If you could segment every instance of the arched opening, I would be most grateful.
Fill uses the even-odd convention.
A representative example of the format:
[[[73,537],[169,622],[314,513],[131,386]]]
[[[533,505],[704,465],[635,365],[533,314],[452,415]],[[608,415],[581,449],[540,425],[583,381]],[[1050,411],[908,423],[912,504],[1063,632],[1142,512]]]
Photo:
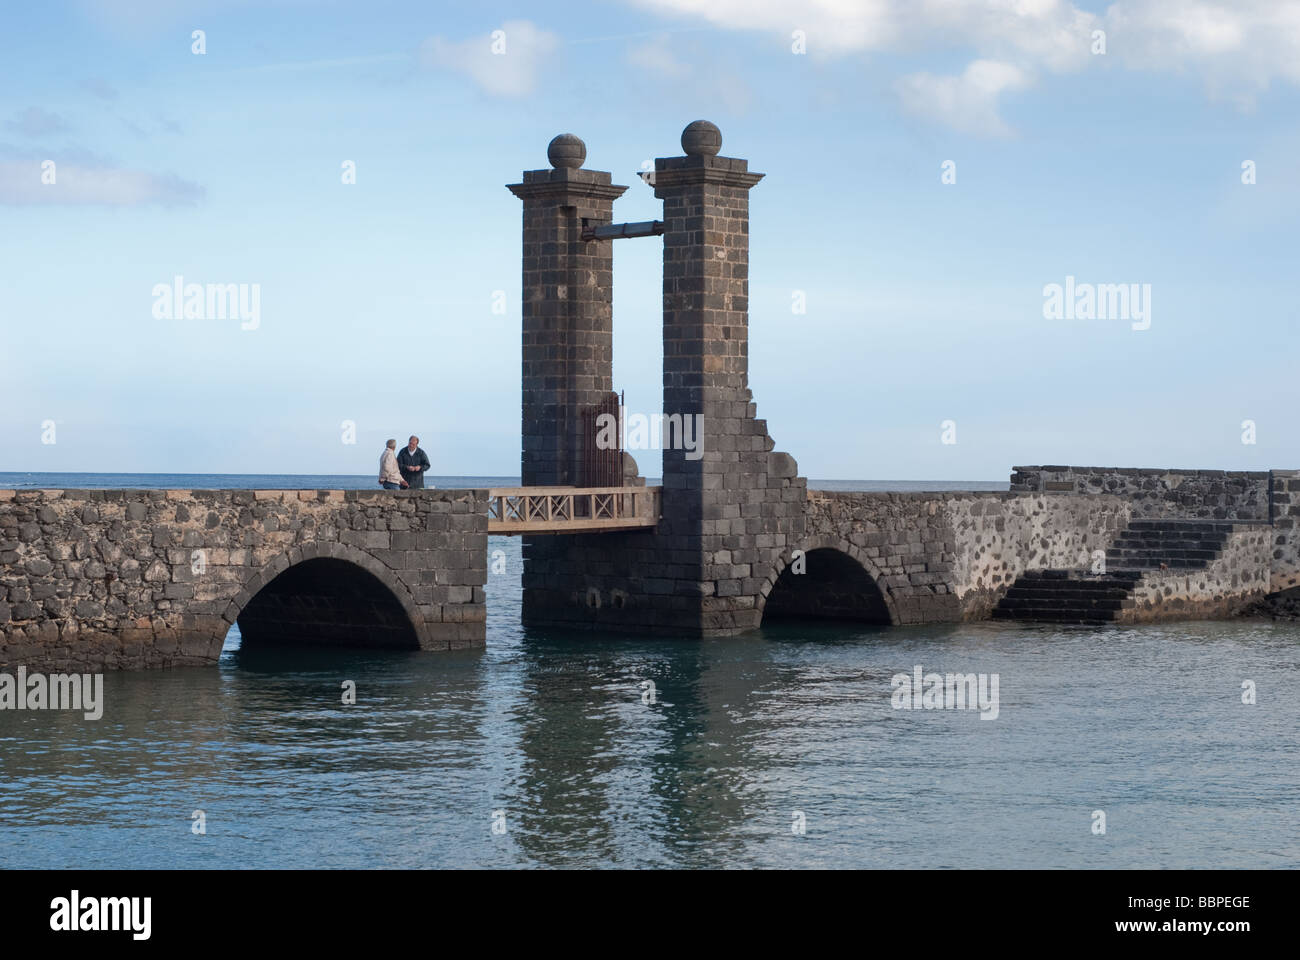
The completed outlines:
[[[890,624],[894,620],[884,593],[861,563],[842,551],[832,548],[816,548],[808,551],[803,557],[803,566],[793,562],[784,568],[769,592],[763,611],[763,623],[780,620],[835,620],[867,623]]]
[[[238,613],[237,622],[243,648],[267,646],[358,647],[400,649],[418,649],[419,642],[416,630],[403,604],[378,577],[352,562],[331,558],[314,558],[292,565],[264,585]]]

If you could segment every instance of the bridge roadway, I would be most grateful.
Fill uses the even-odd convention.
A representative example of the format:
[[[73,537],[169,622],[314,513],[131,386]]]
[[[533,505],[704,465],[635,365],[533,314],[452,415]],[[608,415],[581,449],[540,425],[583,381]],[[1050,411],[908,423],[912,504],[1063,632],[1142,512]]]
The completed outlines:
[[[659,522],[662,488],[639,486],[586,488],[537,486],[493,489],[488,490],[488,533],[504,535],[535,534],[601,533],[654,528]]]

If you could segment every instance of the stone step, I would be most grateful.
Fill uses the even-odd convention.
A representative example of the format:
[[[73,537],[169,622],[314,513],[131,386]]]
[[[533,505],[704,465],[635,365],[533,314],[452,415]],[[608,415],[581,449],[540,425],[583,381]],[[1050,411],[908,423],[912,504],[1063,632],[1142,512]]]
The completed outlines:
[[[1046,581],[1051,582],[1066,580],[1075,583],[1096,584],[1099,588],[1114,587],[1129,588],[1135,580],[1140,579],[1140,573],[1108,570],[1106,574],[1095,574],[1077,569],[1075,570],[1038,570],[1025,572],[1016,581],[1015,586],[1025,586]]]
[[[1115,596],[1125,596],[1132,592],[1132,581],[1096,580],[1021,580],[1016,581],[1009,589],[1007,595],[1045,595],[1066,592],[1096,597]]]
[[[1114,617],[1085,611],[1078,611],[1061,608],[1043,608],[1009,611],[1000,608],[993,611],[992,618],[999,620],[1029,622],[1069,623],[1074,624],[1099,625],[1114,623]]]
[[[1125,572],[1159,570],[1162,566],[1171,570],[1204,570],[1208,565],[1208,561],[1183,558],[1171,558],[1155,557],[1151,558],[1135,557],[1113,558],[1107,558],[1107,568],[1109,572]]]
[[[1168,558],[1207,561],[1215,559],[1219,556],[1219,551],[1198,549],[1194,550],[1166,550],[1139,548],[1120,548],[1112,547],[1107,549],[1106,554],[1108,560],[1129,557],[1134,557],[1148,559],[1164,559]]]
[[[1010,611],[1023,611],[1045,609],[1060,610],[1085,611],[1095,615],[1108,611],[1116,611],[1133,607],[1134,601],[1122,598],[1090,598],[1079,595],[1068,596],[1064,595],[1040,596],[1026,597],[1004,597],[999,604],[999,608]]]
[[[1131,596],[1132,590],[1121,588],[1114,588],[1103,590],[1081,589],[1049,589],[1019,586],[1013,585],[1004,596],[1008,599],[1020,599],[1060,601],[1084,601],[1088,602],[1100,600],[1121,601]]]
[[[1228,521],[1187,520],[1131,520],[1126,528],[1131,531],[1145,531],[1187,533],[1220,533],[1227,534],[1232,532],[1235,523]]]
[[[1195,534],[1190,536],[1172,535],[1163,537],[1147,535],[1130,531],[1122,531],[1111,543],[1130,542],[1138,545],[1162,547],[1174,549],[1183,548],[1220,549],[1227,541],[1228,537],[1219,537],[1212,534]]]
[[[1137,578],[1122,574],[1117,578],[1109,572],[1105,574],[1093,574],[1087,571],[1078,569],[1041,569],[1023,572],[1018,579],[1025,580],[1075,580],[1081,582],[1105,582],[1109,580],[1129,580]]]
[[[992,612],[992,619],[1013,621],[1088,624],[1114,623],[1121,610],[1135,606],[1132,596],[1136,583],[1144,573],[1140,570],[1122,571],[1098,575],[1078,570],[1045,569],[1025,573],[1014,582]]]
[[[1125,549],[1158,549],[1181,550],[1204,550],[1219,551],[1227,540],[1199,539],[1183,539],[1155,540],[1122,536],[1112,542],[1111,547]]]

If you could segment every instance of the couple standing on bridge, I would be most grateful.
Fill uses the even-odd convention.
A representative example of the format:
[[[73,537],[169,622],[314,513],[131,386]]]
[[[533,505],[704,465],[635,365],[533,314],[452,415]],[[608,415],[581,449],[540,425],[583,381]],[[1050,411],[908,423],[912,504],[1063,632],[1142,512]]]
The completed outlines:
[[[410,489],[420,489],[425,487],[424,476],[431,466],[428,456],[419,446],[419,438],[413,435],[409,438],[408,445],[396,454],[396,439],[387,440],[385,449],[381,455],[380,470],[378,482],[385,490]]]

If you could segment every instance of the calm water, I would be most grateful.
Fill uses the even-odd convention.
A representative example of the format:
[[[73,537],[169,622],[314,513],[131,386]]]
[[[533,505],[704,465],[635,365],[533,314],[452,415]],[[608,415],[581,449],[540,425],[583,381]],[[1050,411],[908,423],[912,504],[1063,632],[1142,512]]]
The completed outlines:
[[[519,628],[519,541],[491,538],[507,555],[507,571],[489,577],[488,650],[452,654],[243,652],[233,630],[219,668],[106,675],[104,716],[0,711],[0,867],[466,867],[470,866],[1193,867],[1300,866],[1300,773],[1296,736],[1300,712],[1300,626],[1256,622],[1198,623],[1138,628],[1029,628],[984,624],[923,628],[781,627],[742,637],[704,641],[621,638],[526,631]],[[975,711],[894,711],[889,678],[919,665],[930,671],[999,674],[1000,717],[986,722]],[[1242,679],[1257,683],[1258,704],[1240,703]],[[1093,836],[1091,814],[1106,811],[1107,834]],[[207,835],[190,832],[195,810],[206,812]],[[357,705],[340,703],[346,680],[356,682]],[[806,835],[791,833],[796,810],[806,817]],[[645,680],[655,684],[655,703],[643,703]]]

